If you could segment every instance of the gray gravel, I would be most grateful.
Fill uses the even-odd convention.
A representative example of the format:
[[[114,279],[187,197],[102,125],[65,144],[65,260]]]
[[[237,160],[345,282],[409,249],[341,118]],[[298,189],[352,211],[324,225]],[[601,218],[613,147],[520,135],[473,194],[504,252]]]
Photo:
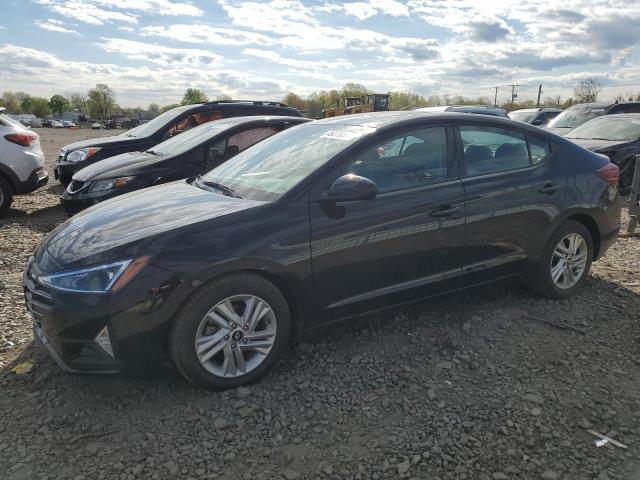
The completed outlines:
[[[520,479],[640,479],[640,343],[640,237],[622,238],[596,267],[582,295],[564,302],[539,299],[517,286],[492,287],[392,310],[295,346],[267,378],[253,386],[222,393],[199,391],[170,370],[163,379],[145,382],[66,376],[31,345],[30,320],[23,306],[20,276],[25,260],[45,234],[65,219],[56,196],[61,190],[52,186],[17,200],[8,218],[0,221],[0,393],[0,470],[7,479],[163,479],[167,478],[220,479]],[[106,133],[39,130],[50,162],[58,148],[72,138]],[[597,430],[629,446],[625,450],[606,445],[598,449],[587,429]],[[33,358],[39,367],[30,374],[18,376],[8,372],[15,364]],[[557,321],[584,331],[563,330],[534,319]]]

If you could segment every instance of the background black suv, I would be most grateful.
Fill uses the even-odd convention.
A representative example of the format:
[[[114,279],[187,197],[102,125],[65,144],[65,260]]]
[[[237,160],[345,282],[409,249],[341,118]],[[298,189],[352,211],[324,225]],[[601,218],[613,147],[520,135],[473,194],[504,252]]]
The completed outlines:
[[[258,115],[278,115],[301,117],[300,111],[277,102],[225,100],[183,106],[172,109],[145,123],[116,136],[91,139],[77,142],[67,145],[60,149],[56,163],[54,175],[62,184],[67,185],[71,180],[74,173],[87,166],[101,160],[127,152],[138,151],[145,151],[171,137],[198,125],[223,118]]]

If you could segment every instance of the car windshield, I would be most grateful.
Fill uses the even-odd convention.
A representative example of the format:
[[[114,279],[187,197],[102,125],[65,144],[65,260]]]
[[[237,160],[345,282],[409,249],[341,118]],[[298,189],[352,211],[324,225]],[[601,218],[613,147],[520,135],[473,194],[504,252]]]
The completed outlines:
[[[148,122],[126,131],[120,135],[132,137],[147,137],[155,133],[166,124],[183,113],[186,110],[193,106],[186,106],[184,107],[177,107],[161,114]]]
[[[605,112],[605,108],[570,108],[565,110],[553,119],[547,126],[550,128],[574,128],[596,117],[603,115]]]
[[[193,128],[183,133],[176,135],[161,143],[151,148],[152,153],[163,155],[176,155],[181,154],[193,148],[241,122],[236,118],[224,119],[213,122],[209,122]]]
[[[594,119],[576,128],[566,135],[566,138],[581,139],[599,139],[613,141],[632,141],[640,138],[640,117],[626,118],[613,118],[609,116]]]
[[[278,199],[321,166],[330,160],[341,151],[376,129],[370,127],[351,125],[333,125],[309,123],[294,127],[273,136],[247,149],[203,176],[202,181],[221,185],[233,190],[243,197],[257,200],[274,201]]]
[[[509,118],[513,119],[514,120],[526,123],[530,122],[533,118],[537,112],[535,111],[513,111],[508,114]]]

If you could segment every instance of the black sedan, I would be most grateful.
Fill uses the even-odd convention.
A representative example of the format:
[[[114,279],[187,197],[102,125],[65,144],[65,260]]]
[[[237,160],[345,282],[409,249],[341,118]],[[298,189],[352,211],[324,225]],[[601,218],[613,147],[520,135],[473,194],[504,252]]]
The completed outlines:
[[[565,137],[588,149],[608,156],[612,162],[620,168],[620,185],[621,193],[625,195],[630,191],[635,170],[635,157],[640,154],[640,114],[627,114],[609,115],[595,118],[572,130]]]
[[[126,153],[112,157],[89,166],[77,172],[61,197],[62,204],[68,213],[76,213],[87,207],[110,198],[151,186],[201,174],[213,168],[254,144],[276,133],[309,120],[301,117],[270,116],[252,116],[231,118],[203,124],[180,135],[171,138],[147,151]]]
[[[169,138],[177,135],[202,124],[224,118],[255,115],[278,115],[300,117],[300,111],[277,102],[224,100],[175,107],[163,113],[148,122],[126,131],[119,135],[83,140],[64,146],[59,150],[54,173],[55,178],[65,185],[69,183],[75,173],[89,165],[122,153],[147,150]],[[106,129],[117,128],[117,122],[113,120],[104,125]]]
[[[310,333],[334,322],[394,305],[502,279],[523,277],[534,291],[553,298],[566,298],[576,293],[587,279],[592,262],[601,257],[614,242],[619,228],[618,168],[604,156],[585,150],[572,142],[527,125],[488,116],[442,113],[385,112],[338,117],[300,125],[258,143],[199,178],[149,188],[101,203],[73,217],[49,234],[29,260],[23,277],[27,306],[33,315],[35,337],[65,371],[140,374],[159,367],[168,356],[189,381],[209,389],[226,389],[259,379],[280,357],[292,336]]]

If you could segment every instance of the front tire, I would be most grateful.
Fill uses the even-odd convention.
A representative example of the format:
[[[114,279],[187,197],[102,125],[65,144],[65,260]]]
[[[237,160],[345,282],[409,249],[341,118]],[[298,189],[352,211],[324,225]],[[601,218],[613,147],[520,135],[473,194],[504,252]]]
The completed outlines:
[[[529,288],[538,294],[549,298],[560,299],[567,298],[575,295],[585,282],[588,276],[591,267],[593,256],[593,240],[589,231],[584,225],[576,221],[568,220],[559,227],[550,238],[545,248],[542,258],[532,268],[528,276],[527,281]]]
[[[285,299],[277,287],[262,277],[249,273],[239,273],[217,279],[200,288],[185,304],[172,325],[169,338],[169,351],[178,370],[191,382],[206,389],[218,391],[252,383],[264,375],[277,361],[287,346],[291,329],[290,311]]]
[[[3,217],[9,209],[12,203],[13,197],[13,190],[11,186],[4,178],[0,177],[0,217]]]

